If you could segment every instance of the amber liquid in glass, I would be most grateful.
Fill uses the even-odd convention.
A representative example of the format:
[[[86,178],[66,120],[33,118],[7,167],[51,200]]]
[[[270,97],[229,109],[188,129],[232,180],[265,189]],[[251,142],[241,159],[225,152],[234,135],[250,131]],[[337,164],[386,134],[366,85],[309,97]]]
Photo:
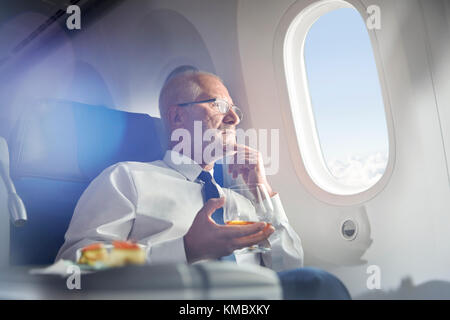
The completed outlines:
[[[269,248],[265,248],[257,245],[254,245],[249,247],[235,251],[235,255],[239,252],[244,253],[248,252],[249,253],[262,252],[266,252],[271,250],[269,246]],[[232,220],[230,221],[225,221],[226,225],[248,225],[256,223],[257,222],[252,221]],[[266,229],[270,227],[271,223],[267,223],[267,224],[265,228]]]
[[[256,223],[257,222],[249,221],[233,220],[229,221],[225,221],[226,225],[248,225]],[[272,223],[267,223],[266,221],[267,225],[266,228],[272,225],[270,224]]]

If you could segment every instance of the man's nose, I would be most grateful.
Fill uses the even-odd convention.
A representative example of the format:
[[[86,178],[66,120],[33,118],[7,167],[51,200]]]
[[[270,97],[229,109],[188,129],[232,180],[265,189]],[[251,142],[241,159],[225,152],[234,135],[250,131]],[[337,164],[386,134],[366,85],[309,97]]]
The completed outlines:
[[[236,112],[232,109],[234,108],[230,108],[223,118],[222,122],[228,125],[233,125],[235,126],[240,123],[240,119]]]

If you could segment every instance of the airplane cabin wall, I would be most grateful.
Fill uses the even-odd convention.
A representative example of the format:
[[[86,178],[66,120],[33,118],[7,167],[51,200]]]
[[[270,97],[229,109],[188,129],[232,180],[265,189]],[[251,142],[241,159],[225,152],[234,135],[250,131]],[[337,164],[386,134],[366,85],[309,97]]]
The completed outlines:
[[[376,67],[384,69],[385,85],[392,112],[395,141],[395,166],[389,181],[383,190],[374,198],[356,207],[339,207],[329,205],[316,199],[306,191],[296,176],[286,143],[280,143],[280,172],[271,178],[275,187],[280,193],[291,223],[299,233],[304,245],[307,264],[322,267],[338,275],[349,288],[353,295],[367,294],[367,266],[378,265],[381,272],[381,289],[390,291],[399,287],[401,279],[409,277],[415,285],[432,279],[449,280],[450,255],[446,254],[449,250],[449,220],[450,198],[447,166],[441,128],[448,128],[448,83],[445,79],[450,57],[447,44],[443,44],[449,35],[448,22],[448,4],[441,1],[398,1],[372,0],[362,2],[366,6],[375,4],[381,7],[381,30],[376,31],[381,58]],[[281,115],[275,80],[273,49],[277,26],[283,15],[295,1],[246,1],[239,1],[238,28],[243,70],[254,127],[280,128],[280,140],[293,139],[295,133],[286,131]],[[347,241],[338,236],[343,218],[353,218],[361,226],[356,241]],[[433,36],[430,44],[424,25]]]

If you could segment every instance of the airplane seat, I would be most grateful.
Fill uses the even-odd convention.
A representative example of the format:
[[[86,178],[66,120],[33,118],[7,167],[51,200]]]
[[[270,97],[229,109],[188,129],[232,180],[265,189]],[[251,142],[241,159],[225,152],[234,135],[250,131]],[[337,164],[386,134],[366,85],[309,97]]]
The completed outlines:
[[[158,134],[162,129],[162,121],[149,115],[126,112],[75,102],[59,100],[41,100],[26,108],[9,138],[10,152],[11,177],[28,212],[28,220],[23,227],[17,228],[11,226],[10,235],[10,265],[40,265],[53,263],[57,253],[64,240],[64,235],[70,222],[77,201],[90,182],[105,168],[120,161],[139,161],[148,162],[162,158],[163,152]]]
[[[10,136],[10,165],[11,177],[25,205],[28,219],[22,227],[17,228],[10,224],[10,265],[45,265],[52,264],[61,245],[78,199],[91,181],[105,168],[120,161],[151,161],[162,158],[164,149],[158,135],[162,128],[162,120],[143,114],[131,113],[75,102],[59,100],[42,100],[26,108]],[[143,289],[148,298],[161,299],[161,289],[173,299],[280,299],[282,295],[280,283],[276,273],[269,269],[257,266],[243,266],[232,263],[214,262],[192,265],[176,264],[148,266],[138,269],[109,270],[94,274],[92,297],[110,297],[114,293],[121,298],[125,296],[142,298]],[[0,279],[0,283],[6,280],[15,293],[26,297],[32,292],[40,292],[41,297],[74,299],[65,288],[61,293],[61,277],[41,279],[35,275],[25,274],[19,268],[10,270]],[[223,183],[222,167],[218,164],[213,172],[217,183]],[[110,277],[118,278],[114,273],[119,273],[126,281],[109,281]],[[84,286],[89,286],[89,282],[85,275]],[[20,276],[14,276],[17,271]]]

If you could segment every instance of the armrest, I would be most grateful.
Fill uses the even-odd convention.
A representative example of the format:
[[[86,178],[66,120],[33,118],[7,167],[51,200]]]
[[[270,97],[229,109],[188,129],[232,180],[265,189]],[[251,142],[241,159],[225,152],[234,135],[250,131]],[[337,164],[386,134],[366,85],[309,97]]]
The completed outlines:
[[[277,274],[269,269],[252,265],[239,265],[229,262],[212,262],[204,262],[191,265],[183,264],[168,264],[137,266],[110,269],[89,274],[82,274],[80,280],[81,290],[68,290],[66,284],[67,279],[57,275],[32,275],[24,268],[18,268],[0,269],[0,299],[127,299],[203,299],[282,299],[282,291]]]

